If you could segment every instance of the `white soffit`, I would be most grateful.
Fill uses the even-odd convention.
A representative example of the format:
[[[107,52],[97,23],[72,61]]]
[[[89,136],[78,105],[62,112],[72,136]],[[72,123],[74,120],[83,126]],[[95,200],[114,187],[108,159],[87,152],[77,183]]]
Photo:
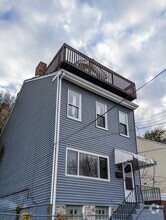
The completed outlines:
[[[63,69],[62,70],[65,74],[64,79],[65,79],[83,88],[99,95],[112,101],[116,103],[120,103],[120,105],[124,106],[130,109],[135,110],[138,106],[138,105],[119,96],[109,91],[102,88],[101,87],[94,84],[82,78],[71,73],[70,72]]]

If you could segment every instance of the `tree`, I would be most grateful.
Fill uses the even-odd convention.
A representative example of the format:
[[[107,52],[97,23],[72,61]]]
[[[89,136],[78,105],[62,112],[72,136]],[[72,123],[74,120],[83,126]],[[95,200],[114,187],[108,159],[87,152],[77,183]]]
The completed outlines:
[[[154,128],[153,130],[146,131],[144,135],[144,138],[147,139],[163,143],[166,143],[166,129],[159,127],[158,128]]]
[[[15,102],[15,97],[13,96],[8,92],[2,93],[1,91],[0,96],[0,134],[2,130],[4,126],[4,125],[6,122],[9,116],[13,106]]]

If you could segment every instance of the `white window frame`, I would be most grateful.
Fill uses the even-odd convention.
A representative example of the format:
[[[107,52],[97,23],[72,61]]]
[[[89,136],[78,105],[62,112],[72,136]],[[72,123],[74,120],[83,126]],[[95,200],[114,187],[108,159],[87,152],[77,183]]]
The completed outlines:
[[[119,112],[119,133],[121,136],[128,137],[129,139],[130,135],[129,137],[129,131],[128,118],[128,114],[124,112],[120,111]],[[124,116],[125,117],[126,125],[125,123],[127,131],[127,135],[120,133],[120,114]]]
[[[67,109],[67,117],[74,120],[79,121],[81,122],[82,118],[82,95],[81,94],[69,89],[68,90],[68,94]],[[78,108],[78,114],[79,118],[76,118],[69,115],[69,103],[70,105],[69,100],[69,94],[72,93],[73,93],[79,96],[79,106],[77,106]]]
[[[67,147],[66,150],[66,161],[65,172],[65,176],[67,176],[79,178],[91,179],[93,180],[108,181],[106,182],[110,181],[110,169],[109,156],[102,155],[89,152],[80,150],[73,148]],[[79,153],[90,154],[88,155],[97,156],[99,161],[99,157],[102,157],[107,159],[107,167],[108,175],[108,179],[105,179],[97,177],[91,177],[79,175]],[[68,150],[74,151],[78,152],[77,170],[77,175],[69,174],[67,172],[67,162]],[[100,173],[100,169],[98,169],[98,176]]]
[[[104,130],[108,130],[108,126],[107,113],[106,113],[103,115],[105,118],[105,127],[98,126],[97,123],[97,117],[98,119],[97,114],[97,106],[99,105],[103,105],[105,110],[103,111],[105,112],[107,112],[107,105],[100,102],[96,101],[96,127]]]
[[[109,216],[107,217],[111,216],[109,214],[109,207],[105,206],[95,206],[95,216],[96,218],[94,219],[106,219],[101,217]],[[103,208],[107,210],[107,214],[106,215],[104,214],[98,214],[96,213],[98,209],[99,210],[103,209]]]
[[[83,213],[83,206],[75,205],[66,205],[66,212],[68,208],[69,210],[70,208],[73,209],[80,209],[81,211],[81,216]],[[80,216],[81,217],[80,215],[74,215],[76,214],[72,215],[69,213],[66,214],[71,217],[68,219],[72,219],[72,217],[75,217],[73,219],[77,219],[75,218]]]

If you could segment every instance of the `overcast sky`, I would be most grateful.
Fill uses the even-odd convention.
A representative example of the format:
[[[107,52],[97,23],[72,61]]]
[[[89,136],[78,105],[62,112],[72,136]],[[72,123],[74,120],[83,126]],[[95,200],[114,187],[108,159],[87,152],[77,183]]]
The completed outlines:
[[[50,0],[46,1],[36,0],[0,0],[0,90],[8,90],[12,91],[16,94],[19,90],[24,80],[34,76],[35,68],[40,60],[48,64],[64,42],[75,48],[127,78],[135,82],[138,89],[143,84],[161,71],[166,68],[166,0],[80,0]],[[147,126],[153,124],[166,123],[166,71],[163,74],[143,89],[138,92],[136,102],[140,106],[135,112],[136,122],[138,123],[136,127]],[[139,130],[137,134],[141,134],[142,130]]]

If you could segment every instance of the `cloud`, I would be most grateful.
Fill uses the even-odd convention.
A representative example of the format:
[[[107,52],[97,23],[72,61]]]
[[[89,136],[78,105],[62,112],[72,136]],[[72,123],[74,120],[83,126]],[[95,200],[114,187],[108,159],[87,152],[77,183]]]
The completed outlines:
[[[165,0],[151,0],[141,1],[117,0],[118,1],[108,0],[103,1],[95,0],[61,0],[43,1],[15,0],[11,1],[7,0],[0,0],[0,88],[7,89],[18,90],[22,84],[23,80],[34,76],[35,68],[40,60],[49,63],[63,43],[65,42],[122,75],[136,82],[137,88],[166,67],[165,62],[166,46],[165,42],[166,36],[166,4]],[[137,103],[141,106],[136,112],[136,117],[144,119],[147,114],[151,115],[156,112],[156,109],[162,110],[165,106],[165,96],[166,92],[165,81],[165,73],[161,77],[149,85],[145,89],[138,92],[138,98]]]

